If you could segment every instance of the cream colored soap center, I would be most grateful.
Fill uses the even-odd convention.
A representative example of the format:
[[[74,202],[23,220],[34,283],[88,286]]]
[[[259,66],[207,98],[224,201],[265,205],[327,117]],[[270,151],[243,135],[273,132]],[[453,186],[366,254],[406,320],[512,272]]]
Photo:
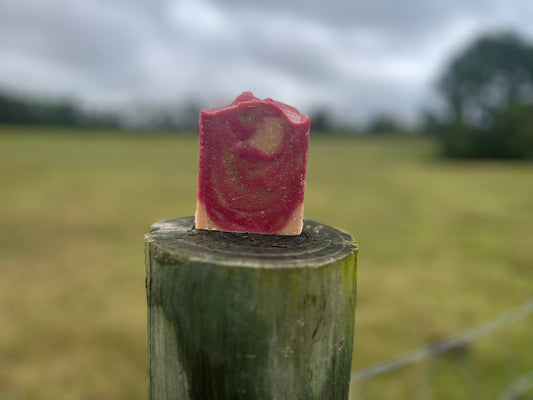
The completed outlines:
[[[277,152],[282,143],[284,135],[284,123],[283,119],[275,117],[264,117],[258,124],[256,133],[248,140],[248,144],[253,147],[268,155],[271,155]]]

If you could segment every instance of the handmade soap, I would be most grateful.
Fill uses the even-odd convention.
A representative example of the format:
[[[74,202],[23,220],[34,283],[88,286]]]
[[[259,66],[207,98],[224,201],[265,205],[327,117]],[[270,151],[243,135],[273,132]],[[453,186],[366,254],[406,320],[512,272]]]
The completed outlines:
[[[249,92],[244,92],[229,106],[221,109],[201,111],[200,122],[199,185],[195,223],[197,229],[270,234],[299,235],[302,230],[304,191],[310,122],[309,117],[299,113],[297,109],[272,99],[258,99]]]

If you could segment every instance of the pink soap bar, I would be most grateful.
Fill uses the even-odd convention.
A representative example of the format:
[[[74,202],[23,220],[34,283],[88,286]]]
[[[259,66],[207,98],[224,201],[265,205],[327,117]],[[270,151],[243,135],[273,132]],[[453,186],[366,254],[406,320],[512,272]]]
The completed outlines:
[[[295,108],[271,99],[262,100],[255,97],[249,92],[244,92],[228,107],[215,110],[203,110],[200,117],[199,188],[195,220],[197,229],[271,234],[298,235],[302,232],[304,191],[310,122],[309,116],[300,114]]]

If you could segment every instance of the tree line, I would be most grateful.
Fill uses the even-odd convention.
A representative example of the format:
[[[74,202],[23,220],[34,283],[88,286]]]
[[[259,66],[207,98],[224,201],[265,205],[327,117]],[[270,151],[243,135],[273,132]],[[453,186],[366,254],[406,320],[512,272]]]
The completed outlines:
[[[29,100],[21,96],[0,92],[0,124],[21,125],[46,125],[76,127],[98,127],[115,128],[119,126],[119,117],[110,113],[99,113],[86,111],[72,102],[67,100],[61,101],[47,101]]]
[[[71,101],[45,101],[29,100],[21,96],[0,92],[0,124],[21,125],[41,125],[92,128],[100,128],[150,130],[174,130],[193,131],[198,129],[198,121],[201,107],[193,102],[180,106],[155,107],[147,105],[141,105],[120,113],[98,113],[85,110]],[[385,113],[377,114],[367,123],[360,127],[351,126],[339,126],[329,115],[327,109],[319,109],[311,112],[312,130],[318,134],[366,133],[379,135],[401,133],[408,131],[407,127],[394,117]]]

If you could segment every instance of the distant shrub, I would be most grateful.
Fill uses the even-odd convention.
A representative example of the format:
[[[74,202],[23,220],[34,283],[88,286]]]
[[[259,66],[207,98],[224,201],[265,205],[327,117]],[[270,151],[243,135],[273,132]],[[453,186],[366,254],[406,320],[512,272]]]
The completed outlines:
[[[533,158],[533,106],[515,104],[495,115],[490,125],[485,128],[469,126],[458,120],[444,124],[438,129],[445,156],[453,158],[499,158],[516,159]]]
[[[367,134],[378,135],[385,135],[405,133],[409,130],[398,120],[393,116],[386,114],[378,114],[370,121],[365,130]]]

